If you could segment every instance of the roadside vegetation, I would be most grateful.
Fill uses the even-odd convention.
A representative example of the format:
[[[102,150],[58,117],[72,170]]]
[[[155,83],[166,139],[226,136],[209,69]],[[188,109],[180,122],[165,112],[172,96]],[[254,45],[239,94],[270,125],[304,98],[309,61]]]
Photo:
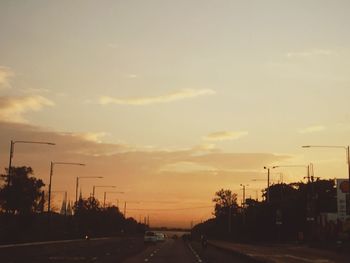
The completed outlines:
[[[199,237],[204,235],[212,239],[225,239],[240,242],[276,242],[280,243],[285,242],[303,242],[323,244],[334,244],[338,242],[348,241],[350,232],[349,222],[342,222],[339,220],[329,220],[328,215],[332,214],[334,215],[337,211],[336,189],[334,180],[321,180],[317,179],[307,183],[297,182],[288,184],[282,183],[272,185],[269,189],[269,201],[266,201],[267,193],[267,189],[264,190],[263,196],[265,200],[259,201],[249,198],[245,200],[243,204],[239,205],[237,201],[237,194],[229,190],[222,189],[216,192],[213,200],[215,207],[214,215],[215,217],[195,226],[192,231],[193,236]]]
[[[135,235],[143,234],[147,226],[138,222],[132,218],[125,218],[116,206],[109,206],[103,207],[97,198],[90,197],[86,199],[81,197],[72,207],[72,213],[63,214],[55,212],[47,213],[47,196],[44,191],[45,184],[42,180],[35,177],[32,168],[23,166],[24,167],[12,167],[11,175],[11,183],[8,182],[7,171],[5,175],[1,175],[0,198],[0,243],[9,243],[78,238],[108,236]]]

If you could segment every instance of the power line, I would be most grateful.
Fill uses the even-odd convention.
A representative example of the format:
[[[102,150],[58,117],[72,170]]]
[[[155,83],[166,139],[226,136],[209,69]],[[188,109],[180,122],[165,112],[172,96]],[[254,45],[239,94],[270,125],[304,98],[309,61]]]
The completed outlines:
[[[213,206],[203,206],[199,207],[193,207],[181,208],[165,209],[147,209],[143,208],[137,209],[129,209],[127,210],[134,211],[176,211],[183,210],[200,209],[209,208],[213,208]]]

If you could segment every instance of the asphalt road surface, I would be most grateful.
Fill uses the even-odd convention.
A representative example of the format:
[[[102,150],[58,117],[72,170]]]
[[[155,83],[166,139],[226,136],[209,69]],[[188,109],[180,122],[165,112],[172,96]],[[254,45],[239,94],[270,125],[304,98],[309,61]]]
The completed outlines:
[[[247,263],[247,262],[231,254],[213,247],[209,246],[204,250],[198,242],[184,242],[181,238],[177,239],[168,239],[164,242],[151,245],[144,245],[142,236],[137,238],[105,238],[86,240],[78,240],[51,242],[33,243],[4,246],[0,246],[0,263],[80,263],[84,262],[103,263],[143,263],[147,262],[154,263],[226,263]]]
[[[130,258],[122,263],[138,263],[142,262],[142,263],[146,262],[159,263],[163,262],[172,263],[179,263],[177,262],[186,263],[191,263],[195,262],[195,256],[191,253],[190,249],[186,246],[185,242],[179,239],[177,240],[169,239],[164,242],[153,245],[152,244],[148,245],[148,248],[138,255]]]
[[[236,256],[219,250],[212,247],[208,247],[205,249],[202,248],[199,243],[192,242],[188,243],[180,239],[172,240],[174,239],[169,239],[164,242],[155,245],[151,245],[141,253],[133,257],[127,259],[122,263],[143,263],[147,262],[154,263],[220,263],[247,263],[247,261],[244,261]]]
[[[0,246],[0,263],[73,263],[92,262],[115,263],[121,262],[126,258],[139,253],[144,249],[143,238],[139,237],[137,238],[100,238],[88,240],[76,240],[52,242],[46,242],[22,244],[5,246]]]

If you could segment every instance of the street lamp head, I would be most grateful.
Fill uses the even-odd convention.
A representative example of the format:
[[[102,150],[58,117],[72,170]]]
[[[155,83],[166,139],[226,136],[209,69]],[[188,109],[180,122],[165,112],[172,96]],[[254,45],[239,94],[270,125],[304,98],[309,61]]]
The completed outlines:
[[[304,145],[304,146],[301,147],[303,148],[310,148],[312,146],[308,145]]]
[[[55,143],[48,142],[47,144],[49,145],[53,145],[53,146],[57,144]]]
[[[268,169],[265,165],[264,168],[264,169]]]

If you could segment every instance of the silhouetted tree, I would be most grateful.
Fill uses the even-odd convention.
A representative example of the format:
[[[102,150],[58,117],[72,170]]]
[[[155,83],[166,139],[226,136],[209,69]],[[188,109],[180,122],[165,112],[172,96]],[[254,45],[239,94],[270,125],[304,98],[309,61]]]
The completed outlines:
[[[270,198],[269,202],[265,201],[260,202],[252,199],[247,199],[245,208],[238,209],[236,198],[237,196],[229,190],[222,189],[215,193],[213,200],[215,203],[215,218],[207,221],[194,227],[194,233],[199,234],[204,232],[213,237],[218,238],[227,238],[239,241],[278,241],[278,242],[295,240],[299,232],[303,232],[307,240],[314,240],[321,237],[314,230],[322,227],[318,222],[317,217],[322,213],[332,213],[336,212],[336,190],[334,180],[315,180],[311,179],[309,183],[297,182],[286,184],[275,184],[270,186],[269,190]],[[328,230],[323,229],[323,238],[327,239]],[[264,194],[266,198],[267,189],[265,189]],[[228,216],[231,209],[231,217]]]
[[[75,203],[74,209],[75,215],[79,216],[79,215],[83,214],[90,213],[90,214],[98,212],[102,210],[102,208],[98,200],[93,197],[88,197],[90,198],[84,199],[80,198],[76,204]]]
[[[231,213],[235,213],[236,212],[238,208],[237,199],[237,194],[231,192],[231,190],[227,190],[221,189],[215,193],[215,197],[211,200],[215,203],[215,210],[214,214],[217,218],[222,217],[224,217],[228,215],[231,208]]]
[[[42,180],[31,176],[34,173],[31,167],[22,166],[24,167],[12,167],[11,178],[11,183],[12,184],[8,185],[8,178],[6,177],[4,185],[0,189],[0,203],[2,210],[5,210],[12,214],[28,214],[42,211],[42,199],[42,192],[41,188],[45,186]]]

